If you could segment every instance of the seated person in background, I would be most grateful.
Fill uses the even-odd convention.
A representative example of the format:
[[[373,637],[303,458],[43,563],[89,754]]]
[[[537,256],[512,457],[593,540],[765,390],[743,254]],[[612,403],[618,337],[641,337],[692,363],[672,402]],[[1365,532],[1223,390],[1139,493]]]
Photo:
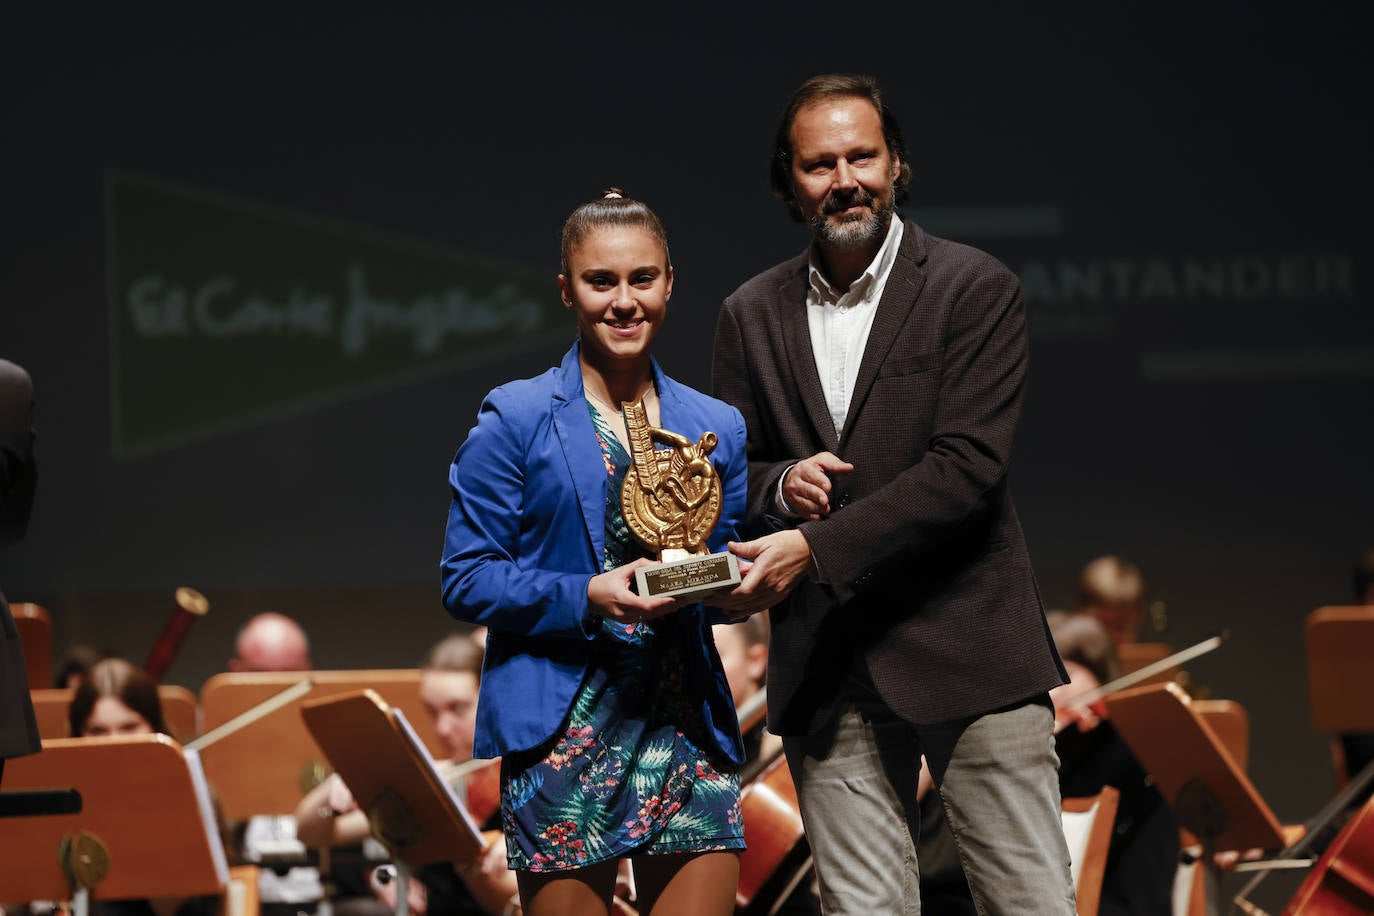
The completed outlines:
[[[731,691],[733,701],[742,721],[749,717],[751,701],[760,701],[767,668],[769,631],[766,613],[751,616],[736,624],[717,624],[712,627],[713,638]],[[741,787],[745,787],[782,754],[782,739],[768,731],[762,711],[753,728],[742,732],[745,762],[741,770]],[[782,916],[797,916],[820,913],[820,904],[809,875],[796,888],[786,901],[770,911]],[[760,908],[756,901],[750,908]],[[926,909],[936,913],[942,911]]]
[[[69,712],[70,733],[76,737],[95,738],[113,736],[143,735],[167,732],[158,695],[157,683],[144,671],[122,658],[110,657],[94,664],[76,690]],[[90,912],[93,916],[197,916],[219,912],[219,897],[211,895],[202,897],[141,899],[110,901],[91,901]]]
[[[1100,719],[1089,707],[1076,704],[1075,699],[1120,674],[1114,645],[1102,623],[1087,615],[1053,611],[1046,615],[1055,642],[1071,681],[1049,693],[1056,710],[1056,748],[1061,762],[1060,781],[1063,798],[1095,796],[1105,784],[1120,791],[1115,827],[1106,863],[1099,914],[1168,915],[1172,912],[1171,891],[1179,860],[1179,831],[1171,809],[1107,719]]]
[[[1106,555],[1090,561],[1080,573],[1077,611],[1095,618],[1104,626],[1114,645],[1119,646],[1135,642],[1145,614],[1145,588],[1142,575],[1136,566],[1116,556]]]
[[[236,641],[236,656],[229,660],[228,667],[231,672],[262,672],[307,671],[312,669],[308,640],[302,628],[291,618],[277,612],[265,612],[252,617],[239,632]]]
[[[74,689],[80,686],[90,668],[102,660],[113,657],[117,653],[89,644],[76,644],[69,647],[59,660],[54,672],[53,685],[57,689]]]
[[[468,633],[452,635],[434,646],[421,668],[420,694],[449,759],[440,763],[438,768],[463,802],[469,803],[468,781],[480,776],[475,770],[500,763],[471,760],[479,683],[483,653]],[[483,861],[456,866],[443,862],[420,870],[412,884],[411,907],[413,913],[458,914],[501,913],[517,892],[515,874],[507,868],[504,839],[497,835]],[[309,847],[349,845],[360,842],[371,833],[367,815],[358,806],[340,777],[332,775],[304,797],[296,812],[298,838]],[[499,816],[499,799],[493,790],[490,811],[473,811],[474,817]]]
[[[1056,749],[1060,759],[1061,797],[1093,797],[1107,784],[1119,790],[1119,807],[1106,865],[1098,914],[1102,916],[1172,916],[1171,891],[1179,860],[1178,827],[1167,804],[1110,724],[1087,707],[1076,705],[1076,698],[1115,678],[1120,673],[1114,646],[1103,624],[1085,614],[1051,611],[1045,617],[1071,682],[1049,692],[1056,714]],[[931,778],[923,765],[918,790],[921,815],[918,855],[921,862],[921,897],[925,911],[942,914],[973,914],[975,910],[937,794],[929,791]]]
[[[76,689],[69,711],[70,734],[75,737],[91,737],[167,733],[159,698],[157,683],[145,672],[122,658],[110,657],[94,664]]]
[[[744,718],[749,710],[750,701],[757,697],[763,688],[767,667],[769,634],[766,614],[756,614],[737,624],[718,624],[712,627],[713,636],[736,710]],[[742,735],[747,763],[742,771],[742,781],[747,782],[755,769],[755,762],[766,766],[782,749],[781,739],[767,731],[765,719],[759,719],[756,725]]]

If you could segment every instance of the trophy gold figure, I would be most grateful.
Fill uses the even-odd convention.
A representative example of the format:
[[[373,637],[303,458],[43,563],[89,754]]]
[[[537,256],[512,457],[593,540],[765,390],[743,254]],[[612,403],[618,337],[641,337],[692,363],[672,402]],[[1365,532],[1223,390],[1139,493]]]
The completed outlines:
[[[629,529],[643,546],[657,554],[660,563],[636,571],[636,589],[641,596],[689,597],[732,587],[740,582],[738,560],[728,552],[711,554],[706,544],[720,517],[722,506],[722,485],[709,456],[719,442],[716,435],[708,430],[695,442],[675,432],[651,426],[642,400],[621,405],[631,446],[632,466],[627,472],[621,491],[621,506]]]

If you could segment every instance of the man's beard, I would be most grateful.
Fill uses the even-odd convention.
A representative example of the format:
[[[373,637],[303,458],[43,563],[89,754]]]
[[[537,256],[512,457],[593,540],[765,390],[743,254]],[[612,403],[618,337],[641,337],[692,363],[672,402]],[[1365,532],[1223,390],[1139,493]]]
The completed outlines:
[[[819,241],[826,246],[843,250],[851,250],[863,248],[882,238],[890,224],[890,219],[895,212],[894,194],[888,192],[879,203],[877,197],[863,188],[858,188],[843,197],[832,194],[828,196],[811,221],[814,232]],[[869,212],[856,219],[838,223],[828,219],[828,215],[855,205],[869,207]]]

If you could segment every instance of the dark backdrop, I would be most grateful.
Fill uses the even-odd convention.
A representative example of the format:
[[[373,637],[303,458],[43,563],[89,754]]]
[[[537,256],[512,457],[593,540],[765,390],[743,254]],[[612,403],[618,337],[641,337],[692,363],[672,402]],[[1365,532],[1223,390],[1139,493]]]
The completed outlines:
[[[275,607],[307,622],[320,666],[411,665],[446,625],[436,586],[448,462],[490,386],[553,363],[573,334],[522,342],[499,357],[410,375],[143,450],[117,449],[111,403],[118,299],[110,304],[106,180],[127,172],[536,271],[552,301],[560,221],[576,205],[612,183],[651,203],[666,222],[678,271],[672,318],[658,353],[671,374],[706,388],[715,315],[722,297],[750,275],[800,249],[807,239],[767,192],[765,159],[787,93],[814,72],[861,69],[878,75],[906,132],[915,174],[907,211],[934,231],[990,249],[1024,276],[1033,338],[1031,383],[1014,465],[1015,493],[1048,604],[1070,605],[1076,568],[1108,551],[1136,560],[1168,614],[1162,638],[1180,646],[1226,626],[1230,643],[1190,669],[1215,695],[1243,701],[1253,718],[1253,777],[1283,819],[1305,818],[1332,790],[1325,744],[1308,727],[1302,621],[1315,606],[1349,601],[1349,569],[1370,531],[1374,326],[1369,311],[1370,113],[1363,84],[1370,14],[1320,5],[1171,3],[1065,9],[979,5],[959,14],[916,6],[788,3],[768,12],[751,7],[454,5],[445,13],[281,7],[269,15],[181,13],[122,3],[80,13],[47,9],[5,13],[0,44],[6,98],[0,354],[31,369],[39,396],[41,482],[29,539],[0,558],[0,579],[12,600],[38,600],[55,613],[57,642],[98,641],[139,659],[162,624],[177,584],[198,586],[216,606],[192,634],[171,678],[194,687],[223,664],[234,630],[250,612]],[[222,396],[251,383],[265,368],[248,352],[213,375]],[[141,366],[158,384],[215,400],[173,362]]]

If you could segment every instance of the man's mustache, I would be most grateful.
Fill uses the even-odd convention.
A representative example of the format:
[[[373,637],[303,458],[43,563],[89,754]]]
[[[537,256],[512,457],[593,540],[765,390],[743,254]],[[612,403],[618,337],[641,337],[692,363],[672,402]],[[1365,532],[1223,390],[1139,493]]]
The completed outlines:
[[[850,191],[842,192],[831,192],[826,198],[822,206],[822,212],[827,215],[838,212],[856,205],[864,206],[871,209],[876,196],[861,187]]]

